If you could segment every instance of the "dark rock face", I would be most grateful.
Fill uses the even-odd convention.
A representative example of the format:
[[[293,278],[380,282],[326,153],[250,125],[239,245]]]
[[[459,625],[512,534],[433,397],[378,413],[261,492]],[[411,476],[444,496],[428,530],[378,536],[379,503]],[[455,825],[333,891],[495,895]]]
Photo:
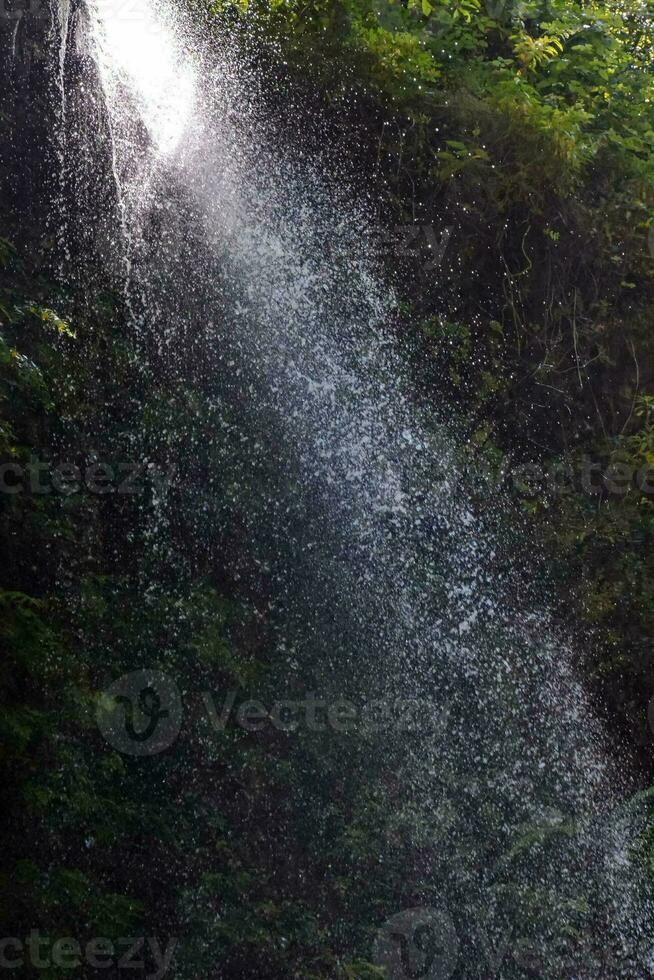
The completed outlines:
[[[74,269],[77,287],[100,282],[111,266],[112,236],[120,223],[117,219],[117,194],[112,171],[111,136],[96,65],[90,53],[86,8],[76,0],[49,5],[41,0],[25,0],[21,8],[9,9],[10,0],[0,0],[0,70],[4,80],[0,97],[0,208],[6,225],[0,232],[29,255],[34,268],[40,268],[59,281],[70,275],[61,271]]]
[[[52,16],[47,4],[30,0],[20,7],[9,8],[9,0],[2,0],[0,7],[0,72],[3,79],[0,106],[1,145],[0,150],[0,207],[9,227],[3,229],[4,235],[23,244],[34,244],[44,237],[44,216],[49,213],[53,195],[54,156],[52,106],[54,39]]]

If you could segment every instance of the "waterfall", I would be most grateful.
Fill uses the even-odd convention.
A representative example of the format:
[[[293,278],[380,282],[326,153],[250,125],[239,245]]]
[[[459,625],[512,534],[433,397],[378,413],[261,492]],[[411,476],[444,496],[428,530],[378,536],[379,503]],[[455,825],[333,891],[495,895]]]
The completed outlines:
[[[416,733],[381,730],[366,749],[373,764],[400,784],[398,813],[388,816],[392,832],[412,834],[428,856],[422,875],[469,934],[490,909],[522,931],[544,977],[646,977],[652,921],[629,853],[638,833],[638,815],[622,806],[629,785],[575,673],[573,655],[534,589],[505,558],[509,504],[491,493],[482,512],[475,501],[473,479],[464,473],[456,425],[443,405],[429,411],[412,398],[408,369],[388,327],[398,301],[384,282],[374,247],[370,210],[342,172],[283,144],[260,96],[257,78],[218,39],[203,37],[163,0],[90,0],[90,37],[109,122],[121,227],[114,232],[127,274],[132,320],[144,355],[183,377],[183,360],[216,365],[214,398],[219,425],[206,448],[216,462],[214,493],[236,509],[244,495],[255,502],[240,541],[268,584],[281,668],[323,691],[383,700],[402,699],[446,709],[446,729],[427,718]],[[525,857],[534,836],[556,856]],[[463,950],[465,977],[477,975],[473,952]],[[198,510],[206,506],[207,488],[198,493]]]

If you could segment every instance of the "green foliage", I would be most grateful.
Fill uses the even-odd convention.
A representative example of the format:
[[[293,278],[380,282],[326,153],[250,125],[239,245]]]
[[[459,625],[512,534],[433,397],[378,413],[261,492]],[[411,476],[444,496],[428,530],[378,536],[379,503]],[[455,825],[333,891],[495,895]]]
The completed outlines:
[[[265,506],[238,450],[239,419],[192,375],[144,377],[119,297],[107,294],[62,299],[7,239],[0,237],[0,458],[16,463],[67,449],[119,461],[130,444],[145,458],[173,461],[185,476],[183,491],[158,487],[135,499],[5,493],[0,499],[0,544],[8,559],[0,574],[0,722],[2,779],[8,788],[6,847],[0,871],[0,908],[8,933],[43,922],[54,935],[76,934],[80,922],[100,935],[119,936],[146,926],[150,934],[182,936],[175,975],[190,978],[206,974],[206,962],[219,963],[229,977],[370,978],[383,975],[368,960],[375,924],[415,901],[429,901],[441,850],[462,880],[477,873],[465,841],[476,815],[436,803],[429,817],[418,814],[406,789],[381,776],[402,768],[391,747],[379,759],[372,742],[250,733],[232,723],[216,734],[195,702],[174,750],[142,765],[102,742],[93,718],[109,682],[144,665],[168,672],[184,693],[234,690],[236,707],[253,695],[272,701],[288,693],[264,597],[241,585],[248,533]],[[416,273],[388,268],[400,295],[398,318],[410,337],[419,396],[456,403],[467,431],[469,460],[498,482],[515,461],[626,463],[635,468],[654,465],[653,264],[647,241],[654,213],[654,33],[644,1],[516,0],[219,0],[189,8],[227,31],[237,22],[254,22],[294,84],[316,86],[384,187],[385,223],[443,221],[452,231],[439,267]],[[513,495],[549,544],[549,574],[574,620],[595,633],[585,668],[619,721],[647,746],[645,709],[654,687],[654,497],[645,491],[590,495],[574,484],[559,496],[518,483]],[[488,856],[505,876],[495,886],[528,934],[545,917],[554,936],[582,935],[589,912],[583,896],[553,896],[523,883],[522,868],[552,861],[576,829],[566,820],[533,821],[506,835],[499,811]],[[654,878],[652,829],[642,834],[642,861]],[[305,690],[318,663],[293,682]]]

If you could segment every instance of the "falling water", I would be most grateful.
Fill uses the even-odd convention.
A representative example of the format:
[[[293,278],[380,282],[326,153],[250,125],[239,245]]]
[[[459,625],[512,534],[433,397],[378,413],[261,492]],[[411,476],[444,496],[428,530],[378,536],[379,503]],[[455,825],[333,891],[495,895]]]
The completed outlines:
[[[407,369],[387,329],[396,300],[383,281],[373,247],[369,209],[350,190],[344,176],[301,154],[277,149],[274,121],[267,118],[256,79],[213,39],[202,39],[160,0],[139,0],[126,6],[107,0],[91,0],[90,43],[105,102],[119,215],[113,239],[120,251],[135,331],[142,345],[174,374],[181,347],[220,366],[214,397],[219,423],[207,449],[215,462],[213,493],[237,510],[243,497],[252,502],[240,543],[270,586],[270,621],[275,624],[280,667],[322,691],[426,700],[447,709],[446,729],[427,724],[416,736],[384,732],[370,746],[371,761],[386,758],[403,790],[394,828],[431,845],[423,879],[437,885],[443,905],[472,931],[471,919],[499,908],[535,948],[541,977],[647,977],[651,921],[630,856],[638,819],[620,803],[627,788],[574,672],[571,654],[531,589],[505,561],[505,504],[491,495],[481,514],[462,464],[454,425],[414,404]],[[499,976],[524,976],[515,963],[501,967]],[[463,976],[479,975],[473,959],[465,961]],[[227,408],[236,404],[241,414],[236,424]]]

